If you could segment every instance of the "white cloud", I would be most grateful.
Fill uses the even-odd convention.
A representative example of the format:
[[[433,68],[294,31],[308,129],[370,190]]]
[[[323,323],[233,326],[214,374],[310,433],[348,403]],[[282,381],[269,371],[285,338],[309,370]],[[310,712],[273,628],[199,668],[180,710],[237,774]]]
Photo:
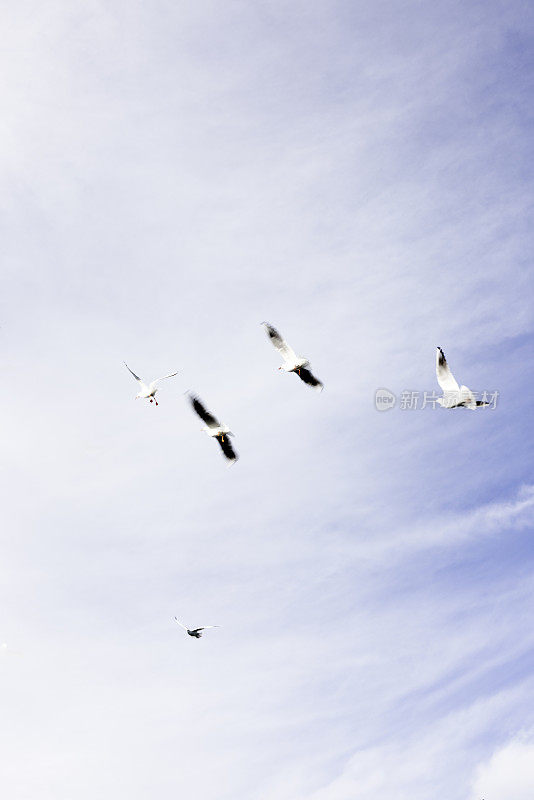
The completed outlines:
[[[484,797],[488,800],[531,800],[534,795],[534,742],[529,735],[517,738],[500,748],[486,761],[477,768],[471,795],[471,800],[479,800]]]
[[[3,5],[3,124],[0,137],[6,265],[0,320],[3,515],[0,638],[22,656],[2,658],[1,787],[12,800],[177,797],[211,800],[312,796],[313,792],[395,791],[395,776],[412,799],[439,779],[446,798],[464,800],[472,770],[501,740],[501,732],[519,730],[532,692],[524,673],[533,635],[526,610],[532,590],[524,539],[532,521],[533,489],[517,490],[531,474],[529,354],[523,343],[531,330],[530,273],[523,262],[530,223],[524,181],[521,69],[504,76],[490,66],[512,30],[525,30],[516,3],[505,14],[470,7],[453,16],[447,3],[229,3],[21,2]],[[433,389],[435,345],[444,346],[456,374],[474,388],[502,389],[502,404],[489,414],[375,413],[374,389]],[[259,326],[270,319],[309,358],[327,388],[319,398],[276,370],[277,359]],[[181,393],[191,387],[233,427],[241,460],[229,471],[192,416]],[[125,358],[140,375],[180,369],[176,382],[162,387],[159,409],[133,402],[135,385],[121,363]],[[223,626],[198,643],[180,637],[172,615]],[[456,740],[473,716],[473,737]]]
[[[445,796],[451,800],[465,800],[470,782],[472,789],[469,800],[531,800],[534,774],[532,740],[519,738],[499,750],[476,769],[476,779],[470,780],[473,773],[472,759],[474,753],[483,751],[479,736],[489,725],[502,718],[502,711],[511,702],[517,702],[519,695],[517,691],[474,704],[471,708],[452,713],[432,727],[417,732],[410,730],[403,741],[361,749],[350,758],[339,775],[327,782],[319,790],[302,790],[306,778],[301,778],[300,791],[293,787],[288,793],[284,792],[283,781],[266,796],[270,800],[288,800],[292,797],[301,800],[377,800],[392,796],[401,800],[426,800],[433,796]]]
[[[503,534],[505,530],[519,530],[529,527],[534,527],[534,485],[524,485],[518,490],[517,497],[501,502],[487,504],[459,514],[450,514],[444,513],[436,518],[430,518],[422,521],[403,531],[400,547],[394,545],[393,537],[387,537],[381,544],[379,538],[370,544],[370,551],[394,548],[397,555],[407,556],[411,549],[424,549],[434,547],[455,547],[463,541],[471,541],[479,537]]]

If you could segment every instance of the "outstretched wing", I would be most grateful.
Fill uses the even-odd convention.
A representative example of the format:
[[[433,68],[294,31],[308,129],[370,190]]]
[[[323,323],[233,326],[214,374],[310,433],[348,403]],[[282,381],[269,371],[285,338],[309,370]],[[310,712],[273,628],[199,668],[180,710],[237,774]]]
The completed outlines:
[[[217,625],[207,625],[209,626],[205,626],[199,627],[193,630],[193,633],[199,632],[208,629],[217,627],[221,627]]]
[[[129,371],[132,375],[138,382],[142,384],[143,383],[142,379],[138,376],[130,369],[126,363],[127,362],[123,362]]]
[[[295,363],[297,360],[297,356],[293,350],[283,338],[277,330],[267,322],[264,322],[267,334],[274,347],[279,351],[285,361]]]
[[[152,390],[156,385],[159,381],[175,376],[179,373],[177,372],[170,374],[156,379],[150,383],[150,389]]]
[[[235,461],[239,458],[237,454],[234,450],[230,439],[227,434],[222,434],[216,437],[218,441],[223,453],[228,460]]]
[[[298,375],[303,382],[315,388],[318,388],[322,390],[323,386],[322,382],[314,376],[310,370],[304,367],[300,367],[297,371]]]
[[[194,410],[197,414],[205,423],[208,427],[212,428],[216,428],[220,427],[219,421],[206,409],[202,403],[199,398],[190,393],[189,398]]]
[[[460,388],[457,382],[451,372],[442,349],[438,346],[436,354],[436,374],[438,383],[444,393],[449,392],[459,392]]]
[[[186,626],[181,623],[177,618],[175,615],[174,619],[180,627],[187,631],[188,630]]]

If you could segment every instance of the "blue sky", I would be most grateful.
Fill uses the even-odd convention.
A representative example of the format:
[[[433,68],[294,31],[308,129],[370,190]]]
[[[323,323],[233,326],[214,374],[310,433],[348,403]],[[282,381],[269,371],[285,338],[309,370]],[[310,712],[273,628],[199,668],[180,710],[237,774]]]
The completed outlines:
[[[533,11],[525,2],[110,3],[7,3],[2,12],[1,203],[4,247],[0,339],[4,373],[0,639],[2,785],[13,800],[105,797],[292,800],[429,800],[528,800],[534,784],[532,578],[534,510],[530,376],[533,366],[531,184]],[[375,389],[432,391],[436,345],[443,346],[457,379],[474,389],[501,392],[496,410],[374,410]],[[276,324],[326,384],[321,396],[276,370],[278,360],[259,325],[264,319]],[[234,430],[240,461],[228,471],[183,398],[191,388]],[[147,379],[178,369],[179,376],[161,386],[159,408],[133,401],[137,389],[122,360]],[[181,635],[174,614],[191,625],[220,624],[199,642]]]

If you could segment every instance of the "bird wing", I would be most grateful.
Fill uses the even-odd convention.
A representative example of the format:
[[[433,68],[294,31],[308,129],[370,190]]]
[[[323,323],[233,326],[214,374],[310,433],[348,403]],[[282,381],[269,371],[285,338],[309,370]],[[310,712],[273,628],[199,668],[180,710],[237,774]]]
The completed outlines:
[[[301,367],[296,371],[301,380],[307,384],[313,387],[323,389],[323,384],[320,380],[315,377],[309,369]]]
[[[264,324],[269,338],[273,345],[283,357],[285,361],[294,363],[298,360],[296,354],[276,329],[268,323],[265,322]]]
[[[123,362],[129,371],[138,382],[142,384],[143,383],[142,379],[138,376],[130,369],[126,363],[127,362]]]
[[[176,373],[169,374],[156,379],[150,383],[150,389],[152,390],[156,385],[159,381],[175,376],[179,373],[178,372],[174,372]]]
[[[436,374],[438,383],[444,393],[447,392],[459,392],[460,388],[456,380],[452,374],[449,367],[442,349],[438,346],[436,354]]]
[[[145,382],[130,369],[126,363],[127,362],[123,362],[129,371],[138,382],[139,383],[142,390],[146,392],[151,391]]]
[[[238,459],[238,455],[234,450],[230,439],[227,434],[223,434],[216,437],[218,441],[223,453],[227,459],[231,461],[235,461]]]
[[[207,625],[209,626],[204,626],[193,629],[195,630],[195,632],[217,627],[221,627],[217,625]]]
[[[180,627],[187,631],[188,630],[186,626],[181,623],[177,618],[178,617],[174,617],[174,619]]]
[[[216,428],[220,427],[220,423],[203,405],[199,398],[191,394],[189,396],[192,405],[195,411],[200,418],[211,428]]]

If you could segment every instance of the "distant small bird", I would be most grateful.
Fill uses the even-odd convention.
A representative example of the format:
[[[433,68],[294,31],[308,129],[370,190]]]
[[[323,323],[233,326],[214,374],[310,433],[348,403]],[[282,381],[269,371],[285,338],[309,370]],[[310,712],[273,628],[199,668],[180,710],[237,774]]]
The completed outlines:
[[[463,385],[460,387],[451,372],[442,349],[437,346],[436,359],[436,372],[437,380],[445,396],[437,399],[437,402],[443,407],[450,408],[465,407],[473,410],[480,406],[486,406],[490,403],[483,401],[475,400],[472,391],[467,387]]]
[[[207,427],[202,429],[211,437],[216,438],[225,456],[230,462],[234,462],[238,459],[238,455],[234,450],[229,437],[234,435],[226,425],[220,423],[204,406],[198,397],[189,392],[189,398],[193,408],[199,417],[205,422]]]
[[[151,404],[154,400],[156,407],[158,403],[155,399],[155,395],[157,391],[156,384],[160,381],[177,375],[177,372],[164,376],[153,381],[148,385],[129,368],[125,361],[124,363],[129,371],[138,382],[142,390],[137,394],[135,399],[149,399]]]
[[[194,629],[189,629],[178,620],[177,617],[173,617],[177,623],[181,627],[186,631],[189,636],[196,638],[201,638],[203,631],[210,628],[221,627],[217,625],[202,626]]]
[[[294,351],[287,343],[276,329],[267,322],[263,322],[268,336],[276,350],[283,356],[284,364],[277,369],[287,372],[295,372],[303,382],[320,391],[324,388],[322,382],[314,376],[309,368],[310,364],[306,358],[297,355]]]

